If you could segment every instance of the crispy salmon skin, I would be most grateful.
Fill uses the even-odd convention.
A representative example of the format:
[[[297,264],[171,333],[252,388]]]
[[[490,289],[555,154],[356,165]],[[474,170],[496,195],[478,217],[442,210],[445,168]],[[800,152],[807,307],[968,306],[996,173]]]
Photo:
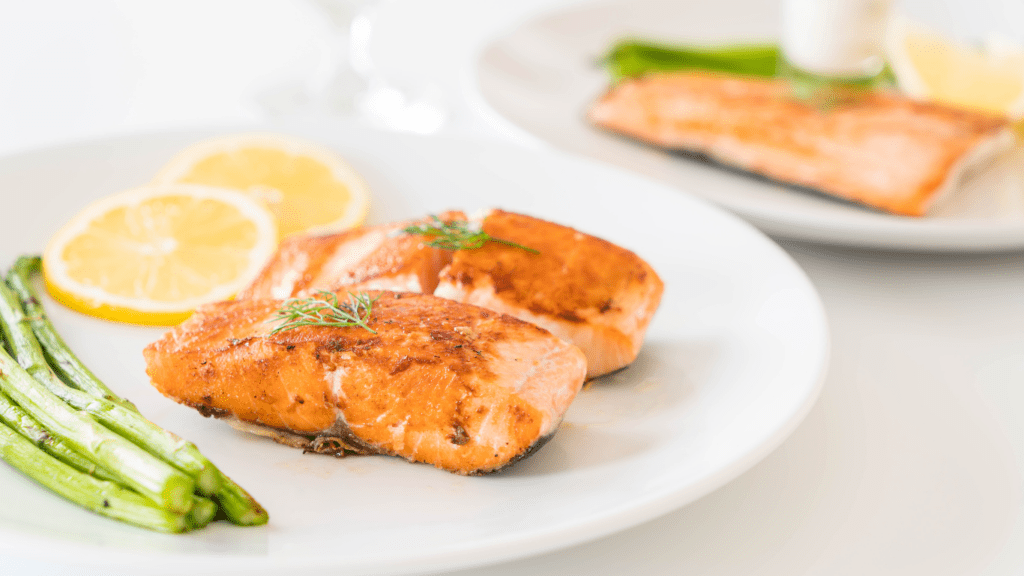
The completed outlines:
[[[449,266],[442,269],[435,295],[496,310],[536,324],[582,349],[588,360],[587,378],[593,378],[626,366],[636,358],[648,327],[660,303],[664,285],[652,267],[631,251],[574,229],[530,216],[494,209],[482,216],[482,230],[491,236],[534,249],[536,253],[493,241],[477,249],[456,251]]]
[[[234,419],[279,440],[314,451],[335,453],[356,452],[394,455],[461,474],[478,474],[497,470],[526,455],[552,435],[585,379],[586,361],[581,351],[541,328],[500,313],[428,295],[369,291],[366,296],[376,298],[367,322],[368,327],[306,326],[271,334],[281,300],[251,299],[222,302],[202,307],[190,318],[144,350],[148,374],[158,391],[205,414]]]
[[[789,85],[782,81],[699,72],[659,73],[621,82],[610,89],[589,108],[588,117],[593,124],[658,147],[701,154],[719,162],[786,183],[814,189],[895,214],[921,216],[953,189],[964,171],[1011,146],[1014,140],[1008,118],[930,103],[919,102],[891,92],[858,92],[824,107],[791,98]]]

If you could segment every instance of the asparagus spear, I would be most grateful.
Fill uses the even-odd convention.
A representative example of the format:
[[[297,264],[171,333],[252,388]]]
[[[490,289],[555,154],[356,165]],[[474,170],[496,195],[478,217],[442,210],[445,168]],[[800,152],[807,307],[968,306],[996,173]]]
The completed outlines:
[[[18,294],[23,304],[33,331],[47,353],[53,361],[54,370],[63,378],[91,395],[119,404],[128,409],[137,411],[133,404],[115,394],[104,384],[72,353],[46,316],[30,282],[31,274],[41,267],[41,257],[23,256],[18,258],[8,275],[7,281]]]
[[[17,361],[23,368],[52,393],[72,407],[91,415],[101,424],[189,475],[195,480],[197,488],[202,495],[213,495],[220,486],[220,475],[215,472],[213,466],[194,445],[148,421],[138,412],[127,408],[106,398],[97,398],[83,391],[70,387],[56,375],[47,362],[40,344],[36,339],[21,306],[17,295],[0,279],[0,326]]]
[[[117,476],[96,465],[70,447],[59,438],[51,435],[23,410],[9,399],[5,394],[0,393],[0,422],[21,435],[54,457],[80,471],[105,480],[117,482]]]
[[[32,330],[54,369],[65,381],[97,398],[111,400],[138,412],[131,403],[120,398],[99,381],[67,346],[48,318],[31,283],[31,275],[40,269],[41,259],[36,256],[23,256],[18,258],[7,276],[7,281],[18,295],[27,315],[24,322],[31,326]],[[213,496],[230,521],[239,525],[262,525],[268,521],[268,515],[258,502],[241,487],[209,463],[208,467],[214,471],[219,485]]]
[[[54,458],[5,425],[0,424],[0,457],[32,479],[60,495],[88,509],[103,515],[157,531],[176,533],[184,532],[189,528],[188,521],[183,515],[154,506],[152,502],[132,491],[109,481],[101,480],[79,471],[69,465]]]
[[[74,449],[98,465],[118,474],[122,482],[157,504],[175,512],[186,513],[191,507],[195,483],[191,478],[102,426],[85,413],[74,410],[33,378],[5,350],[0,350],[0,390],[46,428],[49,434],[59,436]]]
[[[616,43],[604,58],[603,63],[614,82],[653,73],[687,70],[697,70],[766,78],[779,78],[787,80],[793,97],[827,108],[842,100],[845,90],[862,90],[890,88],[895,85],[895,76],[887,65],[877,76],[858,79],[834,79],[804,72],[788,64],[776,44],[752,44],[705,47],[685,46],[671,46],[641,41],[625,40]]]
[[[603,60],[614,81],[643,75],[647,73],[694,69],[764,77],[773,77],[778,73],[781,56],[778,46],[770,44],[759,44],[710,47],[670,46],[646,42],[627,40],[616,43]]]
[[[186,517],[190,529],[198,529],[206,526],[215,518],[218,507],[215,502],[207,498],[200,496],[193,496],[193,505]]]
[[[30,416],[0,391],[0,422],[30,441],[51,455],[80,471],[108,480],[113,480],[117,477],[110,475],[90,461],[72,449],[60,439],[49,434]],[[0,332],[0,348],[5,344],[4,338]]]
[[[218,471],[221,475],[221,489],[213,496],[220,508],[232,523],[243,526],[254,526],[266,524],[270,517],[264,508],[246,491],[239,485]]]

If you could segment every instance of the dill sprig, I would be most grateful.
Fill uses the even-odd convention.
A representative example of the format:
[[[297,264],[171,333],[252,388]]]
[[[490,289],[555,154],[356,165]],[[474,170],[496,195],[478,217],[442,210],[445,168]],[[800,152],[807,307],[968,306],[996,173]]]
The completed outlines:
[[[367,325],[371,315],[373,305],[380,296],[372,298],[364,292],[355,293],[349,292],[348,302],[340,302],[336,294],[328,291],[320,290],[317,294],[323,298],[313,296],[306,298],[289,298],[268,322],[284,321],[271,331],[270,336],[280,332],[304,326],[319,326],[340,327],[359,326],[372,333],[377,333]]]
[[[428,246],[449,250],[467,250],[479,248],[488,242],[494,242],[521,249],[533,254],[539,254],[538,250],[510,241],[493,237],[482,230],[472,227],[469,222],[462,220],[443,221],[435,215],[430,215],[431,223],[412,225],[403,228],[403,232],[431,237],[433,238],[424,243]]]

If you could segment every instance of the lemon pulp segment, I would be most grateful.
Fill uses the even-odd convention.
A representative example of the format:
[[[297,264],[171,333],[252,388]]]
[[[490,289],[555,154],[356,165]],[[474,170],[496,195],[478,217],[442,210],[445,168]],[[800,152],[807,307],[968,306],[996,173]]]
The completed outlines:
[[[115,320],[154,324],[172,323],[185,317],[200,304],[229,297],[254,277],[276,246],[276,228],[272,216],[257,202],[236,191],[202,186],[171,185],[136,189],[99,201],[85,209],[54,236],[44,254],[44,276],[48,289],[56,299],[76,310]]]
[[[231,188],[244,191],[263,202],[277,218],[280,238],[304,232],[335,232],[362,224],[368,210],[369,196],[363,179],[335,153],[318,145],[282,136],[259,134],[244,134],[219,138],[198,143],[182,151],[163,168],[155,181],[193,183]]]

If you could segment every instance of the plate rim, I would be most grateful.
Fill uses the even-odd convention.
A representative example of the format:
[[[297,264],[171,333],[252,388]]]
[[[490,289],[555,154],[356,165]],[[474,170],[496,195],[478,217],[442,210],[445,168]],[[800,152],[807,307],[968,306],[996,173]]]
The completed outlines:
[[[770,236],[782,239],[852,248],[875,249],[896,252],[947,253],[996,253],[1024,250],[1024,222],[1010,223],[999,219],[967,218],[951,221],[944,219],[918,219],[878,213],[885,220],[871,221],[843,221],[820,225],[809,216],[753,206],[734,199],[696,194],[702,199],[739,216]],[[488,123],[515,139],[593,158],[588,154],[567,149],[503,113],[488,96],[484,84],[486,75],[481,72],[489,52],[528,27],[575,13],[628,4],[631,0],[604,0],[593,2],[570,2],[561,4],[550,10],[532,14],[512,27],[505,28],[482,44],[469,60],[466,85],[472,105]],[[617,167],[647,176],[688,194],[694,194],[690,187],[684,188],[675,182],[644,174],[643,170],[624,163],[614,163]],[[642,154],[658,155],[667,152],[656,148],[646,150],[642,144],[635,144]],[[849,209],[872,213],[872,209],[852,207]],[[591,127],[593,134],[600,136],[601,132]],[[1024,146],[1024,142],[1019,137],[1017,146]]]
[[[814,375],[800,404],[773,433],[743,455],[685,490],[672,490],[621,513],[581,526],[557,527],[521,538],[512,544],[499,539],[485,547],[475,546],[467,550],[443,551],[434,556],[402,559],[386,565],[339,565],[337,556],[324,555],[312,557],[302,556],[255,557],[243,554],[178,553],[159,551],[114,550],[87,544],[62,542],[68,549],[50,560],[72,560],[79,564],[95,567],[127,564],[137,561],[165,560],[177,567],[216,569],[251,567],[261,569],[288,568],[334,568],[357,574],[384,571],[391,574],[404,574],[437,569],[462,569],[510,561],[564,548],[619,532],[673,511],[714,491],[749,469],[777,448],[805,418],[819,397],[828,371],[831,344],[827,317],[821,299],[809,278],[792,257],[771,239],[748,223],[701,198],[686,193],[687,199],[719,214],[745,229],[777,255],[811,299],[805,303],[813,313],[819,349],[806,370]],[[91,148],[130,143],[139,140],[178,138],[195,140],[212,135],[234,131],[273,131],[302,136],[323,131],[323,121],[314,125],[299,122],[289,125],[263,125],[217,126],[206,129],[164,130],[112,135],[100,138],[87,138],[0,155],[0,163],[16,161],[20,156],[60,154],[77,147]],[[461,136],[396,135],[349,122],[335,121],[331,124],[397,137],[427,141],[437,139],[479,144],[497,149],[514,149],[548,163],[553,151],[538,151],[504,142]],[[18,556],[21,548],[54,541],[45,537],[33,537],[0,526],[0,551]],[[595,160],[555,150],[556,163],[566,160],[626,174],[630,178],[644,180],[658,188],[666,188],[665,184]]]

